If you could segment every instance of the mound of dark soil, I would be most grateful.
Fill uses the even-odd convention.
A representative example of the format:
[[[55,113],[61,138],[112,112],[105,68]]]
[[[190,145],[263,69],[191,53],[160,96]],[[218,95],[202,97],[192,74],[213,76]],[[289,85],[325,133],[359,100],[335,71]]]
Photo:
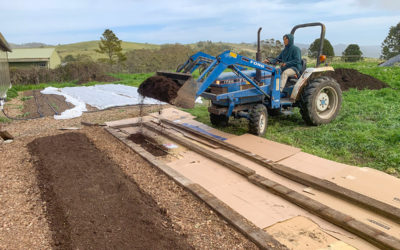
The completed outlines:
[[[171,101],[177,97],[177,93],[180,88],[180,87],[176,82],[169,78],[162,76],[154,76],[147,79],[139,86],[138,93],[146,97],[150,97],[161,101],[170,103]]]
[[[164,210],[159,207],[153,199],[139,188],[135,181],[126,176],[119,166],[95,147],[89,139],[83,133],[67,133],[53,136],[38,138],[27,145],[33,158],[42,198],[46,205],[46,214],[52,233],[54,249],[192,249],[183,236],[178,234],[173,231],[171,222]]]
[[[332,72],[326,72],[324,75],[334,78],[338,82],[341,87],[343,91],[347,90],[351,88],[355,88],[359,90],[366,89],[376,90],[379,89],[389,87],[389,85],[369,75],[364,74],[354,69],[339,68]]]

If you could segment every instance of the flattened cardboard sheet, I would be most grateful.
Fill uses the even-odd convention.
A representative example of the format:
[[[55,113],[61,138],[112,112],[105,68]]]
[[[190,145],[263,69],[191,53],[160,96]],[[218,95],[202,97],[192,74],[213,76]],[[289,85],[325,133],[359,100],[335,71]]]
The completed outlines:
[[[337,172],[349,166],[345,164],[339,163],[322,158],[303,152],[299,152],[283,160],[279,161],[280,164],[290,167],[297,170],[319,178],[324,179],[333,175]]]
[[[286,158],[291,156],[301,151],[299,148],[294,147],[279,143],[268,140],[254,135],[249,134],[245,134],[237,137],[229,138],[226,142],[263,157],[269,160],[275,161],[279,161]]]
[[[337,184],[341,186],[355,191],[383,202],[394,206],[400,208],[400,179],[385,173],[381,171],[370,168],[364,167],[347,166],[339,171],[331,174],[330,176],[326,176],[326,179]]]

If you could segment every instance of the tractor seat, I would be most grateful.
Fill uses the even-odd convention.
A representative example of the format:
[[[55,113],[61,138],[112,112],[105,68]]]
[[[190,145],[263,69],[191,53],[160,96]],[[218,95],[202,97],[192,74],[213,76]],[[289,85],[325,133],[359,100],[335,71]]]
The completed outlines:
[[[300,72],[300,75],[297,75],[288,77],[288,78],[286,86],[290,86],[295,84],[300,76],[301,76],[307,67],[307,61],[306,59],[302,59],[302,68]]]

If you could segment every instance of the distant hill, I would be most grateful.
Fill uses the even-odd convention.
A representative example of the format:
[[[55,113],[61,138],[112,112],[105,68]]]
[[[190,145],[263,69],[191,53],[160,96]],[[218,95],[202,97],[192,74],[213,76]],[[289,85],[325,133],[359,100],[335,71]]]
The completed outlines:
[[[98,49],[98,45],[99,41],[96,41],[91,41],[68,44],[60,45],[49,45],[42,43],[36,43],[36,42],[21,44],[16,44],[10,43],[11,48],[33,48],[54,47],[61,57],[63,58],[68,55],[73,55],[75,58],[78,54],[90,56],[94,59],[105,57],[94,50]],[[125,42],[123,40],[122,44],[123,52],[126,52],[130,50],[141,49],[158,49],[161,45],[145,43]],[[255,43],[222,43],[229,46],[237,52],[242,51],[248,51],[255,55],[256,49]],[[379,58],[381,50],[380,46],[376,45],[369,46],[360,46],[362,52],[364,57]],[[340,56],[347,46],[348,45],[342,44],[333,45],[336,56]],[[301,49],[308,49],[309,44],[295,43]],[[193,47],[196,45],[194,44],[187,44]]]
[[[11,48],[11,49],[18,48],[42,48],[51,46],[53,45],[48,45],[43,43],[31,42],[33,43],[29,43],[19,44],[9,43],[9,44]]]
[[[100,41],[89,41],[83,42],[61,45],[53,46],[50,47],[54,47],[61,57],[63,58],[68,55],[73,55],[75,58],[79,54],[83,55],[87,55],[95,59],[104,57],[103,55],[96,52],[95,50],[99,48],[98,45]],[[130,50],[141,49],[156,49],[160,47],[160,45],[150,44],[144,43],[126,42],[122,41],[122,48],[124,53]]]

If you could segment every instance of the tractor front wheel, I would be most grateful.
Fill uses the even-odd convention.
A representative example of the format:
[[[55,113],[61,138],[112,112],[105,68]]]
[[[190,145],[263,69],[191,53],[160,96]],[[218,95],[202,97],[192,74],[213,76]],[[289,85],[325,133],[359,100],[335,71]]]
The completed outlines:
[[[337,115],[341,107],[342,97],[342,93],[339,84],[332,78],[324,76],[313,79],[304,89],[301,95],[300,106],[300,112],[304,121],[310,125],[319,125],[328,123],[332,121]]]
[[[228,125],[229,117],[228,117],[225,115],[218,115],[211,113],[210,114],[210,119],[211,123],[215,126],[222,127],[226,127]]]
[[[267,108],[262,104],[256,104],[249,112],[249,132],[252,134],[259,136],[265,136],[267,128],[268,116]]]

